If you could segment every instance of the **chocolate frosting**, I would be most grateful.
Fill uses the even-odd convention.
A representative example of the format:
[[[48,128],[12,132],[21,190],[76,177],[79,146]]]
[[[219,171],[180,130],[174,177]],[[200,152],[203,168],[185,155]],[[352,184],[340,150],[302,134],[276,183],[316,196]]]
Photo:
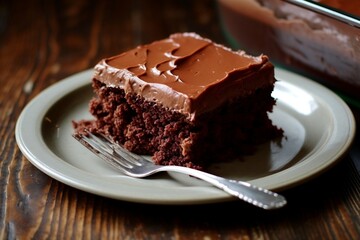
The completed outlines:
[[[126,93],[135,93],[150,101],[154,101],[168,108],[187,114],[192,120],[197,115],[211,110],[228,100],[238,96],[248,95],[258,88],[273,84],[275,80],[273,65],[269,62],[267,57],[263,55],[257,57],[249,56],[242,51],[236,52],[193,33],[180,33],[172,35],[168,38],[141,46],[110,58],[101,60],[95,67],[94,78],[111,87],[117,87],[124,89]]]

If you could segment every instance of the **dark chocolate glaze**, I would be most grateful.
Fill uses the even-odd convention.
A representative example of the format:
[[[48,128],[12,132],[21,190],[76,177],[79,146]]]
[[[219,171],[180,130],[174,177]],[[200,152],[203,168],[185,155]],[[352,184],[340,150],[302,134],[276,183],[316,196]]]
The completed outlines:
[[[126,93],[135,93],[150,101],[154,101],[166,107],[187,114],[192,120],[197,115],[213,109],[230,99],[250,94],[257,89],[274,84],[274,68],[265,55],[261,55],[256,57],[248,55],[242,51],[235,52],[230,49],[192,33],[180,33],[172,35],[168,38],[135,48],[116,56],[102,60],[96,65],[94,78],[104,83],[108,86],[124,89]]]

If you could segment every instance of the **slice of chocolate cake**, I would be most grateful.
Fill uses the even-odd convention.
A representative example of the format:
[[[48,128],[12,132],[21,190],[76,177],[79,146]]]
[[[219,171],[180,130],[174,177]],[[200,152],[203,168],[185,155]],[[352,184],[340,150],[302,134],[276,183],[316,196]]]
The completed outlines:
[[[247,55],[243,50],[236,52],[193,33],[172,34],[169,38],[141,46],[116,56],[101,60],[95,67],[93,86],[96,96],[91,100],[90,111],[96,120],[74,122],[75,131],[80,132],[85,128],[92,132],[98,132],[108,135],[129,150],[139,154],[151,155],[154,163],[164,165],[178,165],[202,169],[214,161],[219,161],[251,152],[257,144],[263,143],[281,135],[282,130],[273,125],[267,114],[272,111],[275,101],[271,96],[275,82],[273,66],[265,55],[256,57]]]

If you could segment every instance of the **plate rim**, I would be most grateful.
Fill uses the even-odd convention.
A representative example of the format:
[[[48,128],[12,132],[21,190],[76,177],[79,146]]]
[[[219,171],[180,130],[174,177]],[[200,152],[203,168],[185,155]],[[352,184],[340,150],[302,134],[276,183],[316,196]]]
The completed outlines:
[[[228,201],[237,199],[215,188],[203,186],[192,186],[191,191],[201,191],[200,195],[190,197],[178,195],[176,196],[170,196],[166,194],[161,194],[155,198],[149,196],[145,196],[136,192],[137,186],[132,184],[125,189],[130,190],[127,194],[117,191],[112,191],[111,187],[115,185],[107,183],[104,179],[97,178],[97,181],[93,181],[94,174],[75,167],[60,158],[49,149],[44,141],[41,131],[42,121],[50,108],[62,98],[74,91],[91,83],[91,75],[94,69],[88,69],[67,77],[59,81],[45,89],[32,99],[28,103],[21,112],[15,126],[15,136],[17,144],[24,156],[36,167],[44,173],[53,178],[65,184],[87,192],[106,197],[133,202],[168,205],[187,204],[199,204]],[[287,181],[273,186],[262,186],[272,190],[281,191],[296,186],[317,176],[331,167],[339,161],[348,150],[355,137],[356,128],[355,123],[355,119],[349,107],[342,99],[329,89],[320,84],[300,75],[288,71],[284,69],[275,68],[275,75],[278,81],[284,81],[298,86],[297,81],[303,81],[301,87],[309,92],[313,92],[315,87],[317,94],[316,98],[320,101],[325,97],[330,97],[335,106],[344,112],[340,117],[347,120],[347,139],[341,142],[341,147],[338,145],[338,152],[329,157],[329,159],[321,164],[315,164],[316,167],[300,176],[295,174],[290,180],[288,172],[291,167],[279,172],[260,178],[249,181],[254,184],[270,181],[273,178],[287,176]],[[23,130],[29,128],[25,126],[26,118],[34,110],[41,111],[42,115],[31,114],[36,125],[30,128],[31,134]],[[35,146],[43,149],[47,156],[53,158],[51,164],[39,158],[34,151]],[[311,163],[317,156],[313,155],[298,164],[297,167]],[[66,173],[57,170],[57,167],[63,167],[64,164],[69,166]],[[45,99],[48,101],[43,105],[43,109],[35,108]],[[30,138],[29,134],[41,141],[35,141],[29,142]],[[77,177],[79,173],[81,173],[81,180]],[[330,107],[328,111],[334,111]],[[104,183],[109,184],[104,187]]]

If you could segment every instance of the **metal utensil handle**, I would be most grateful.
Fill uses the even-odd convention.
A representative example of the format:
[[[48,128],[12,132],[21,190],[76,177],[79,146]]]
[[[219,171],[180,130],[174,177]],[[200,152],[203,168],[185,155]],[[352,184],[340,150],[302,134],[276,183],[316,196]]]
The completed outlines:
[[[238,198],[256,206],[266,209],[272,209],[279,208],[283,206],[287,203],[285,197],[272,191],[254,186],[247,182],[240,181],[227,179],[204,172],[189,168],[176,166],[163,166],[159,168],[158,167],[158,171],[170,171],[182,173],[198,178],[212,184],[213,185]]]

